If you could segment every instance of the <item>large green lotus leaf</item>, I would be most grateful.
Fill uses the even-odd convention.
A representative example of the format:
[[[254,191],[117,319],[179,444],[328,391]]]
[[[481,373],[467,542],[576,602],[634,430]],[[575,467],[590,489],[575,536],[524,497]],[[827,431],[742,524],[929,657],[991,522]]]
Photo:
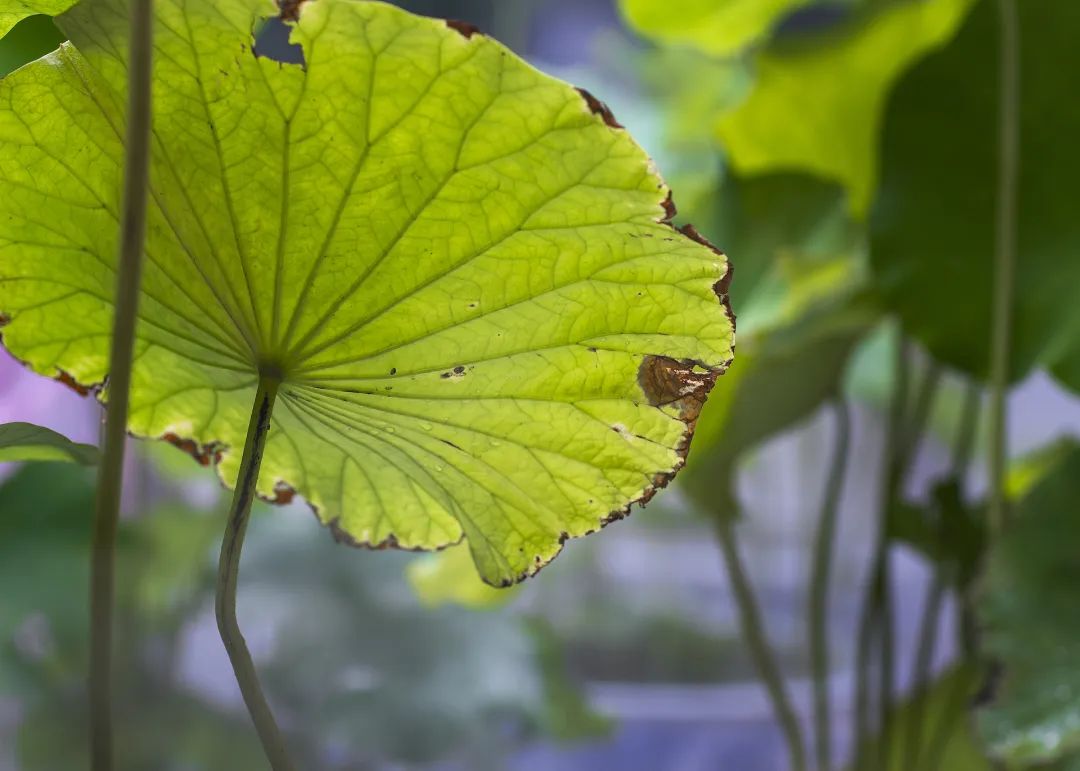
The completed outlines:
[[[992,753],[1010,762],[1027,763],[1056,759],[1080,749],[1080,682],[1075,665],[1080,656],[1080,577],[1075,549],[1080,535],[1080,518],[1076,514],[1076,501],[1080,491],[1080,450],[1075,450],[1021,500],[1005,533],[990,549],[979,608],[984,651],[1004,667],[992,701],[979,714],[979,727]]]
[[[702,400],[732,357],[733,323],[725,306],[728,269],[722,253],[670,226],[669,191],[642,150],[595,99],[540,73],[485,36],[380,3],[324,0],[303,5],[291,39],[304,48],[305,65],[286,65],[252,54],[251,29],[272,7],[258,0],[161,0],[156,3],[154,140],[148,235],[130,421],[136,435],[172,438],[206,460],[216,458],[225,483],[235,481],[258,375],[283,377],[259,484],[260,494],[285,500],[297,489],[343,542],[379,546],[438,548],[466,538],[485,580],[505,584],[536,572],[572,537],[590,532],[649,498],[681,467]],[[0,308],[10,317],[4,344],[37,371],[94,384],[106,378],[121,171],[127,18],[122,0],[87,0],[58,20],[71,43],[0,82],[0,180]]]
[[[758,174],[769,171],[805,171],[845,184],[850,191],[852,211],[864,215],[871,203],[877,179],[877,150],[881,119],[890,86],[904,71],[928,51],[948,41],[971,5],[973,0],[908,0],[888,4],[843,31],[792,42],[780,42],[756,55],[757,84],[741,106],[719,118],[716,130],[734,165],[741,173]]]
[[[625,18],[636,31],[659,42],[690,44],[712,55],[725,56],[733,54],[764,37],[788,12],[807,4],[811,0],[674,0],[621,0],[620,7]]]
[[[78,0],[0,0],[0,38],[5,35],[22,20],[33,15],[40,15],[55,16],[65,11],[73,5]]]
[[[890,305],[937,358],[977,376],[985,376],[989,367],[989,330],[996,312],[992,299],[999,168],[999,20],[994,2],[981,2],[952,44],[913,69],[897,88],[889,107],[883,142],[883,168],[880,200],[873,219],[872,261]],[[1080,131],[1080,110],[1060,101],[1061,61],[1074,56],[1074,41],[1080,33],[1080,5],[1049,0],[1026,0],[1018,5],[1020,29],[1020,174],[1018,180],[1017,262],[1011,374],[1017,379],[1035,365],[1049,366],[1072,387],[1080,387],[1080,311],[1074,288],[1080,284],[1080,262],[1077,249],[1080,225],[1071,204],[1080,192],[1080,156],[1073,141]]]
[[[76,463],[82,465],[95,465],[98,460],[98,450],[94,446],[73,442],[62,435],[47,428],[27,423],[18,422],[0,425],[0,462],[49,461],[62,461]]]

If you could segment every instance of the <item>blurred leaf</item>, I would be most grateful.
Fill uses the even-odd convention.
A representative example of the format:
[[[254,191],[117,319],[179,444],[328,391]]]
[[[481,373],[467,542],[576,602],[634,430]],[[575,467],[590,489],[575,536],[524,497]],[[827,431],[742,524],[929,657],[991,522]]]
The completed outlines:
[[[984,506],[970,506],[964,501],[960,483],[955,477],[936,482],[931,490],[931,502],[923,508],[894,500],[888,512],[887,529],[890,540],[905,543],[920,552],[929,560],[942,566],[948,582],[964,591],[975,578],[983,558],[986,542]]]
[[[260,769],[266,766],[265,756],[252,731],[246,715],[228,713],[194,697],[163,687],[160,682],[148,689],[152,675],[143,671],[141,698],[135,703],[120,703],[115,719],[118,766],[126,771],[219,771],[223,769]],[[70,692],[56,691],[29,712],[19,730],[17,747],[21,771],[53,771],[86,768],[88,756],[85,699],[80,688]]]
[[[989,333],[997,309],[992,306],[993,259],[997,218],[999,94],[999,22],[996,2],[982,0],[950,46],[930,56],[901,80],[890,103],[884,132],[882,186],[872,225],[872,261],[889,305],[899,313],[907,329],[918,337],[937,359],[982,378],[988,371]],[[1046,365],[1073,388],[1080,388],[1080,309],[1074,288],[1080,284],[1080,262],[1077,258],[1080,224],[1074,205],[1080,190],[1080,156],[1075,139],[1080,133],[1080,112],[1060,97],[1069,80],[1060,63],[1073,60],[1080,29],[1080,4],[1053,0],[1027,0],[1017,3],[1020,25],[1020,155],[1016,288],[1011,356],[1014,379],[1038,365]]]
[[[1080,448],[1074,447],[1070,455],[1019,502],[1004,534],[990,549],[982,593],[978,606],[984,652],[1003,666],[1003,674],[991,703],[979,711],[979,727],[992,753],[1010,762],[1050,761],[1080,748],[1080,676],[1076,664],[1080,659],[1080,561],[1077,557],[1080,529],[1077,502],[1080,498]]]
[[[850,190],[852,210],[861,217],[868,211],[876,184],[879,123],[891,85],[905,70],[927,52],[949,40],[973,0],[908,0],[883,5],[840,33],[831,32],[805,40],[777,43],[756,56],[757,82],[744,104],[719,118],[716,131],[735,168],[742,174],[758,174],[769,171],[792,170],[809,172],[844,184]]]
[[[864,742],[862,752],[864,757],[880,757],[883,750],[887,759],[884,768],[875,771],[915,771],[931,765],[906,766],[911,719],[921,719],[922,729],[919,760],[931,762],[926,753],[934,752],[937,762],[931,767],[943,771],[989,771],[994,767],[986,760],[974,735],[967,715],[969,703],[979,687],[981,676],[977,667],[953,668],[944,674],[929,688],[903,703],[890,714],[887,734],[889,743],[884,749],[877,738]]]
[[[1010,462],[1006,479],[1006,488],[1008,496],[1011,500],[1017,500],[1026,496],[1033,488],[1050,474],[1057,470],[1078,448],[1077,439],[1070,437],[1063,437]]]
[[[0,462],[53,461],[70,462],[85,466],[93,466],[99,461],[99,450],[91,445],[75,443],[58,433],[47,428],[27,423],[18,422],[0,425]]]
[[[507,750],[497,735],[518,736],[512,743],[523,741],[522,730],[545,735],[553,699],[566,700],[566,694],[546,684],[537,643],[520,618],[502,611],[472,611],[458,607],[424,608],[400,575],[409,555],[383,552],[362,560],[319,539],[300,537],[287,517],[274,516],[253,527],[245,549],[245,581],[259,595],[245,602],[266,618],[276,618],[276,645],[261,670],[268,693],[284,714],[298,715],[303,740],[330,747],[357,762],[393,761],[418,764],[445,757]]]
[[[642,35],[664,43],[682,43],[692,45],[711,55],[728,56],[765,37],[782,18],[793,9],[808,4],[812,0],[621,0],[620,7],[629,24]]]
[[[846,362],[854,346],[876,323],[878,314],[871,304],[862,299],[812,313],[786,327],[764,333],[759,338],[742,341],[737,362],[726,376],[719,381],[700,420],[695,446],[690,456],[681,489],[688,491],[707,510],[723,517],[735,516],[738,508],[733,489],[735,465],[741,455],[775,434],[812,414],[824,401],[837,394],[843,381]]]
[[[740,334],[747,331],[746,312],[755,294],[773,271],[778,274],[780,287],[765,288],[780,298],[777,302],[797,302],[791,295],[800,290],[809,294],[808,275],[814,262],[837,260],[842,270],[850,267],[858,232],[848,216],[842,187],[806,175],[792,174],[771,174],[749,177],[727,174],[713,202],[715,211],[710,234],[715,243],[732,256],[738,279],[732,282],[731,294],[733,308],[739,318]],[[792,265],[797,276],[782,276],[785,265]],[[850,281],[851,276],[841,276],[841,281]]]
[[[455,545],[442,551],[422,556],[410,562],[406,570],[407,578],[420,600],[428,607],[436,607],[446,604],[454,604],[475,609],[493,608],[502,606],[515,596],[517,587],[496,588],[484,582],[479,575],[466,545]]]
[[[78,0],[0,0],[0,37],[3,37],[22,20],[34,15],[41,14],[49,16],[56,16],[71,7]]]
[[[613,727],[612,721],[592,711],[586,702],[579,688],[569,677],[562,643],[547,621],[537,618],[529,625],[537,647],[537,653],[545,697],[545,708],[542,719],[546,734],[558,740],[571,741],[597,737],[609,734]]]
[[[0,39],[0,78],[21,66],[41,57],[57,48],[64,39],[49,16],[35,15],[24,19],[14,26],[8,34]]]
[[[0,691],[28,682],[26,676],[54,679],[83,674],[88,603],[87,587],[93,487],[88,470],[69,464],[27,464],[0,486],[0,586],[5,587],[0,609]]]

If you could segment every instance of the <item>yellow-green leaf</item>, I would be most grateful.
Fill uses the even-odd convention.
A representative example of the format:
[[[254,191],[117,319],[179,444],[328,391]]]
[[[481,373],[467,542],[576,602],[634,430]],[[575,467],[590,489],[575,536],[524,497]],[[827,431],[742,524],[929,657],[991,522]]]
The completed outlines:
[[[776,44],[755,56],[756,84],[743,104],[719,118],[716,130],[736,169],[747,175],[773,171],[805,171],[846,185],[854,213],[866,214],[877,183],[877,149],[883,110],[893,82],[920,57],[949,40],[972,4],[972,0],[906,0],[889,4],[845,29],[806,40]]]
[[[732,358],[733,325],[726,307],[727,260],[698,237],[670,227],[669,191],[646,155],[597,100],[537,71],[490,38],[376,2],[324,0],[302,4],[291,38],[304,51],[304,66],[273,62],[252,52],[252,28],[276,7],[262,0],[159,0],[155,3],[154,138],[147,244],[129,427],[138,436],[169,437],[205,460],[216,458],[224,481],[235,480],[258,377],[281,379],[259,485],[264,497],[287,498],[299,491],[340,540],[355,544],[431,549],[466,540],[484,580],[500,585],[533,574],[558,553],[565,539],[589,533],[648,499],[681,467],[703,398]],[[127,9],[123,0],[85,0],[57,21],[72,43],[0,81],[0,310],[11,318],[3,338],[10,351],[43,374],[69,373],[82,384],[102,382],[107,371],[121,174]]]

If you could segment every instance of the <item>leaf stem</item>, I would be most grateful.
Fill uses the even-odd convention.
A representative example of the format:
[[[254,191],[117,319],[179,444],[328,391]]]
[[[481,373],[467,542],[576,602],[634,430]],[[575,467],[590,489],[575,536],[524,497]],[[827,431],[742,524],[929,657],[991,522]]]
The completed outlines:
[[[807,767],[804,741],[797,716],[788,696],[776,657],[768,641],[760,611],[752,587],[741,560],[732,524],[728,519],[720,519],[717,523],[717,533],[732,590],[738,607],[742,632],[761,679],[765,686],[788,747],[792,771],[805,771]]]
[[[858,771],[866,767],[866,743],[869,738],[868,721],[871,715],[870,692],[871,656],[874,640],[880,638],[881,647],[879,709],[881,740],[879,746],[885,743],[887,710],[892,698],[893,665],[892,648],[892,624],[889,590],[889,540],[888,527],[891,502],[902,475],[897,466],[904,444],[902,426],[908,398],[909,372],[909,347],[901,327],[897,327],[894,348],[893,389],[882,453],[881,498],[877,536],[858,626],[855,671],[855,733],[856,751],[853,768]],[[879,759],[870,761],[873,766]]]
[[[239,564],[244,540],[249,520],[272,414],[280,383],[279,379],[263,375],[260,379],[249,425],[239,472],[220,553],[216,600],[216,614],[219,631],[246,705],[273,771],[293,771],[294,767],[289,757],[283,738],[262,690],[255,667],[236,617],[236,600]]]
[[[1006,423],[1006,397],[1009,369],[1016,247],[1017,215],[1017,181],[1019,161],[1019,113],[1020,109],[1019,54],[1020,45],[1018,12],[1015,0],[998,0],[1001,33],[1000,56],[1001,89],[999,111],[999,174],[993,304],[994,314],[991,347],[989,453],[990,487],[988,521],[991,537],[996,537],[1004,525],[1006,514],[1005,487],[1005,472],[1007,448]]]
[[[114,316],[109,365],[109,379],[102,456],[97,482],[91,553],[90,599],[90,666],[88,686],[89,697],[90,759],[92,771],[111,771],[114,761],[112,710],[112,659],[115,568],[115,541],[118,528],[132,369],[145,236],[150,156],[153,0],[132,0],[130,15],[127,122],[122,216]]]
[[[809,641],[814,693],[815,753],[818,771],[831,771],[831,749],[829,675],[828,603],[835,534],[841,492],[847,467],[850,438],[850,408],[842,396],[835,400],[836,437],[817,530],[811,575],[809,607]]]

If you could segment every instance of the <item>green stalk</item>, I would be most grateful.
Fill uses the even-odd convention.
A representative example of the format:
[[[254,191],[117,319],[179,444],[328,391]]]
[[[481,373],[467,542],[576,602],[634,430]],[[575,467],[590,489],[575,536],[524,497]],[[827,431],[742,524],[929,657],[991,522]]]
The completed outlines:
[[[295,767],[289,757],[283,738],[262,690],[255,667],[236,617],[236,598],[240,557],[249,520],[272,414],[281,378],[264,374],[260,378],[242,456],[241,464],[227,523],[220,556],[216,598],[216,614],[219,631],[246,705],[273,771],[293,771]]]
[[[797,716],[788,696],[775,655],[769,644],[753,589],[743,567],[732,525],[728,520],[718,520],[717,531],[729,579],[739,611],[742,632],[761,679],[765,686],[776,716],[782,729],[789,752],[792,771],[806,771],[807,766],[804,742]]]
[[[1019,161],[1019,112],[1020,108],[1019,53],[1019,22],[1015,0],[998,0],[1001,33],[1000,56],[1001,87],[999,113],[999,156],[1000,172],[998,192],[993,308],[994,314],[991,345],[989,481],[990,487],[988,518],[991,538],[1000,533],[1006,518],[1005,475],[1007,447],[1005,402],[1008,382],[1016,250],[1017,210],[1017,181]]]
[[[115,569],[115,543],[118,526],[134,346],[145,235],[150,157],[152,51],[152,0],[133,0],[131,7],[125,171],[113,331],[110,354],[108,395],[103,442],[103,454],[97,482],[91,556],[89,710],[91,771],[111,771],[114,764],[112,712],[112,651]]]
[[[978,385],[972,380],[966,389],[961,417],[954,440],[952,460],[952,474],[962,488],[970,466],[977,429],[980,407],[980,394]],[[964,710],[967,697],[966,682],[960,679],[949,695],[947,703],[926,747],[924,770],[934,771],[940,766],[940,762],[955,722],[955,716]],[[970,631],[964,628],[969,625],[970,607],[969,598],[961,594],[957,598],[961,642],[960,646],[962,657],[969,660],[975,654],[964,639]],[[922,716],[918,715],[919,730],[918,743],[922,745]],[[935,624],[934,633],[938,630]]]
[[[902,428],[908,397],[908,348],[902,329],[898,327],[894,353],[894,383],[882,456],[882,501],[879,512],[879,527],[871,565],[870,579],[864,596],[857,635],[855,695],[855,734],[856,750],[854,768],[858,771],[866,767],[865,742],[869,738],[868,721],[872,711],[870,701],[870,670],[872,646],[876,638],[881,642],[880,717],[882,734],[886,731],[887,708],[892,699],[892,628],[888,587],[889,580],[887,519],[893,494],[901,476],[896,467],[904,442]],[[879,745],[884,745],[884,735]]]
[[[844,398],[840,396],[835,403],[836,425],[837,433],[817,531],[812,568],[809,607],[809,642],[814,694],[815,748],[818,771],[831,771],[831,748],[829,678],[828,602],[836,525],[840,498],[847,465],[850,437],[850,410]]]

